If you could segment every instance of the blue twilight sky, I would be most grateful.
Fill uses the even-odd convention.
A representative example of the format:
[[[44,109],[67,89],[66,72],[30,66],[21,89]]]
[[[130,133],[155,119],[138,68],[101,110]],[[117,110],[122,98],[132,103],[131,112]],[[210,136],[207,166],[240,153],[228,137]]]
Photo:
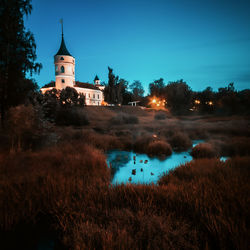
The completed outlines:
[[[27,28],[33,32],[37,46],[37,61],[44,65],[40,75],[33,76],[41,87],[50,81],[55,79],[53,57],[59,48],[61,40],[61,29],[59,21],[62,17],[64,21],[64,35],[67,48],[76,59],[76,80],[92,83],[96,73],[101,80],[107,82],[108,78],[108,66],[114,69],[114,73],[127,80],[131,83],[135,80],[140,80],[147,92],[149,83],[162,77],[166,83],[183,78],[193,90],[201,90],[210,85],[215,91],[219,87],[226,87],[228,83],[233,82],[238,90],[250,88],[250,0],[105,0],[32,0],[33,10],[31,15],[25,20]]]

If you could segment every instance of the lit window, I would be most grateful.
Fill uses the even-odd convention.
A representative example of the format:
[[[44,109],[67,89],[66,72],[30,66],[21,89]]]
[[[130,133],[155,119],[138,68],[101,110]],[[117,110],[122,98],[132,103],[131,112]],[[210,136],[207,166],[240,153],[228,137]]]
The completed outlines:
[[[60,81],[63,83],[65,83],[65,80],[63,79]]]
[[[64,66],[61,66],[61,73],[64,73],[65,71]]]
[[[60,60],[64,60],[63,56],[62,58],[61,56]]]

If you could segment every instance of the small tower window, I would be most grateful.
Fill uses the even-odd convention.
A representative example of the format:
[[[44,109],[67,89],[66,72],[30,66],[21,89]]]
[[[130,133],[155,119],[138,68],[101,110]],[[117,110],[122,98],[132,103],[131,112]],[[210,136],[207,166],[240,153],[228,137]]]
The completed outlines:
[[[62,58],[61,56],[60,60],[64,60],[63,56]]]
[[[64,66],[61,66],[61,73],[64,73],[65,71]]]
[[[63,79],[60,81],[63,83],[65,83],[65,80]]]

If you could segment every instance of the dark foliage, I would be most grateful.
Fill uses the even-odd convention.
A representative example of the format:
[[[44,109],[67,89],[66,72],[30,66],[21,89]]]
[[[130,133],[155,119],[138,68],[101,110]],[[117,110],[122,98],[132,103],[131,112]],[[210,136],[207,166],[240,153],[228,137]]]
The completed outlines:
[[[167,106],[173,114],[184,114],[188,113],[191,106],[192,94],[191,88],[182,80],[174,82],[171,82],[165,87],[164,92],[165,90],[165,95],[167,102]]]
[[[11,107],[23,103],[29,91],[33,91],[36,90],[37,86],[32,80],[25,79],[25,75],[28,71],[31,74],[40,70],[42,64],[35,63],[36,57],[36,46],[33,34],[29,31],[25,31],[23,16],[30,14],[32,9],[31,2],[30,0],[1,0],[0,9],[0,87],[0,106],[1,120],[3,125],[6,111]]]
[[[113,71],[114,70],[109,67],[108,68],[109,72],[108,77],[109,79],[108,84],[105,88],[104,91],[105,101],[112,104],[120,104],[124,103],[123,100],[124,95],[128,98],[126,90],[128,83],[127,81],[123,79],[119,79],[119,77],[114,75]]]
[[[70,125],[77,126],[82,126],[90,124],[86,115],[81,108],[73,107],[69,107],[71,108],[59,108],[56,113],[55,116],[55,122],[57,125],[70,126]]]

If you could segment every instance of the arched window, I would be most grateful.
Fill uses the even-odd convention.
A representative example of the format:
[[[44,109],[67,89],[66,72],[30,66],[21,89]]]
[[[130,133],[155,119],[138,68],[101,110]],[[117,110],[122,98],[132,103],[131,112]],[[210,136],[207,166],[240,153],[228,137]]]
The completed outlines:
[[[61,56],[60,60],[64,60],[63,56],[62,58]]]
[[[64,66],[61,66],[61,73],[64,73],[65,71]]]
[[[65,83],[65,80],[63,79],[60,81],[63,83]]]

